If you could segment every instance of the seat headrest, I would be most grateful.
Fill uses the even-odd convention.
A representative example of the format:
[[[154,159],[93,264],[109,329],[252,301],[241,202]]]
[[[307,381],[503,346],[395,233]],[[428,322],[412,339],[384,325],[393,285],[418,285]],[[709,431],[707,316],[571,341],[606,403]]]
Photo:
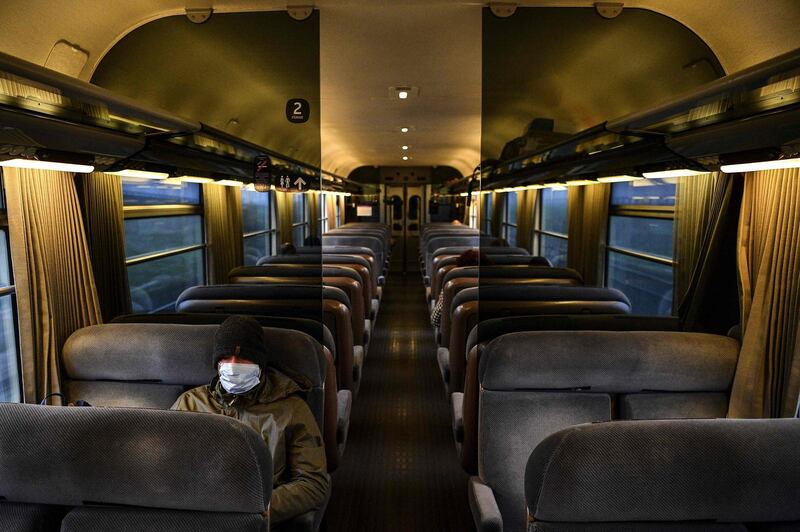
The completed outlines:
[[[269,285],[247,284],[228,284],[224,285],[197,286],[186,289],[177,299],[176,308],[179,312],[186,311],[192,311],[192,307],[197,307],[202,302],[210,302],[209,311],[215,311],[235,313],[239,310],[257,310],[257,301],[284,300],[296,300],[319,301],[321,309],[323,299],[329,299],[341,302],[349,306],[349,298],[342,290],[334,287],[306,285]],[[237,302],[247,303],[238,306]]]
[[[474,250],[489,255],[505,255],[526,256],[530,256],[530,253],[524,248],[500,246],[482,246],[478,247],[460,246],[448,246],[436,249],[432,253],[433,257],[441,255],[458,255],[468,250]]]
[[[66,377],[77,380],[133,381],[192,386],[208,383],[215,374],[212,362],[214,338],[218,325],[193,325],[158,323],[113,323],[80,328],[68,338],[62,350],[62,364]],[[264,341],[269,359],[269,365],[289,374],[304,376],[313,388],[322,386],[325,374],[325,360],[319,343],[307,334],[291,329],[264,328]]]
[[[447,272],[444,278],[444,284],[453,279],[458,278],[470,277],[484,279],[491,279],[495,278],[504,279],[559,279],[570,280],[578,284],[583,284],[582,276],[575,270],[567,268],[554,268],[542,266],[518,265],[483,265],[475,266],[456,267]]]
[[[296,317],[254,316],[250,316],[255,319],[264,327],[295,330],[309,335],[329,350],[335,360],[336,356],[334,340],[328,327],[319,321]],[[113,319],[110,323],[151,323],[197,325],[219,325],[231,314],[185,313],[160,313],[156,314],[144,313],[142,314],[131,314],[119,316]]]
[[[625,314],[615,315],[545,315],[513,316],[483,320],[476,325],[469,334],[467,345],[467,351],[479,343],[486,343],[502,335],[514,332],[534,331],[575,330],[628,331],[680,331],[680,323],[678,317],[629,315]]]
[[[536,331],[505,334],[486,345],[480,361],[479,378],[483,388],[489,390],[569,390],[582,389],[601,392],[622,393],[649,391],[675,392],[688,391],[725,392],[730,389],[739,353],[739,343],[729,337],[699,333],[644,331]]]
[[[534,449],[528,461],[525,476],[525,498],[530,512],[538,522],[677,522],[681,521],[739,523],[792,522],[800,520],[800,461],[797,457],[797,443],[800,439],[800,419],[770,419],[748,420],[717,419],[707,420],[631,421],[580,425],[552,434]]]
[[[235,279],[241,278],[262,277],[300,277],[317,278],[322,285],[322,277],[347,277],[359,281],[361,278],[359,274],[353,270],[349,268],[337,266],[327,266],[295,264],[265,264],[257,266],[249,266],[237,267],[230,271],[228,277],[230,282],[236,283]]]
[[[23,404],[0,404],[0,423],[4,429],[0,433],[0,476],[3,480],[0,495],[9,501],[74,506],[89,504],[106,504],[194,511],[262,513],[270,501],[272,486],[272,465],[270,452],[261,435],[239,421],[225,416],[186,412],[117,408],[52,407]]]
[[[460,291],[453,300],[453,308],[466,302],[475,300],[488,301],[535,301],[539,302],[548,301],[556,302],[573,301],[602,302],[618,303],[621,308],[626,308],[629,313],[631,306],[627,297],[619,290],[607,288],[572,286],[525,285],[491,285],[467,288]]]

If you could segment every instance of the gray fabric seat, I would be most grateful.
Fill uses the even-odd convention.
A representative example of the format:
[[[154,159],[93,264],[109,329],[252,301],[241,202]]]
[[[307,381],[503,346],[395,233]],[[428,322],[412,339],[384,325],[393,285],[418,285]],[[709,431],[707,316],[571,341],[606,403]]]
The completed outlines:
[[[501,238],[473,235],[475,236],[435,236],[426,242],[423,255],[425,262],[425,276],[430,278],[432,270],[432,262],[436,252],[441,249],[455,247],[473,248],[478,247],[482,249],[485,247],[507,247],[507,243]]]
[[[155,530],[151,520],[155,514],[169,516],[163,523],[180,515],[194,523],[194,530],[202,532],[230,528],[234,522],[238,530],[265,531],[261,513],[268,507],[272,490],[272,464],[270,450],[260,435],[247,426],[231,418],[207,414],[123,408],[70,408],[0,403],[0,423],[6,430],[0,431],[0,476],[3,480],[2,495],[9,502],[81,507],[83,513],[127,511],[137,530]],[[100,516],[83,520],[80,527],[73,527],[71,518],[66,516],[62,529],[66,532],[111,530]],[[215,523],[208,527],[198,515],[214,513]],[[87,504],[125,508],[91,508]],[[203,467],[224,462],[227,467]]]
[[[61,522],[68,509],[63,507],[39,504],[0,502],[0,530],[7,532],[57,532],[61,530]]]
[[[85,400],[94,406],[101,406],[169,409],[180,394],[189,389],[209,383],[216,373],[211,363],[214,337],[218,325],[173,323],[181,319],[174,316],[154,317],[162,323],[142,323],[145,317],[139,318],[139,323],[131,322],[136,317],[129,317],[127,323],[115,323],[84,328],[72,333],[62,349],[63,387],[68,401]],[[326,377],[335,378],[320,344],[307,334],[296,330],[264,327],[264,341],[271,358],[271,365],[291,376],[304,378],[311,387],[305,398],[323,434],[330,471],[335,469],[343,452],[347,434],[352,397],[349,390],[327,390],[328,399],[332,404],[326,405]],[[186,315],[193,322],[203,315]]]
[[[800,440],[800,419],[703,420],[617,422],[581,425],[557,432],[537,445],[528,459],[525,474],[525,499],[532,521],[528,527],[529,532],[550,531],[661,530],[800,530],[800,461],[797,456],[797,445]]]
[[[477,462],[479,393],[478,370],[483,350],[488,343],[502,335],[514,332],[537,331],[668,331],[679,332],[679,321],[677,317],[656,317],[632,315],[540,315],[522,316],[492,319],[479,322],[471,331],[467,340],[467,359],[466,374],[463,393],[456,392],[451,395],[451,406],[454,438],[462,467],[470,474],[477,474],[478,470]]]
[[[478,420],[478,476],[471,478],[469,491],[474,518],[479,530],[498,519],[505,531],[525,531],[524,467],[532,449],[551,434],[575,424],[622,419],[707,418],[724,417],[739,350],[738,342],[728,337],[704,334],[672,332],[543,331],[505,334],[489,343],[482,354],[479,370],[480,390]]]
[[[340,388],[356,391],[359,383],[363,358],[363,347],[354,345],[349,297],[341,290],[333,287],[302,285],[229,285],[199,286],[188,288],[178,298],[175,309],[179,312],[241,314],[264,316],[298,317],[322,321],[332,333],[337,347],[337,380]]]

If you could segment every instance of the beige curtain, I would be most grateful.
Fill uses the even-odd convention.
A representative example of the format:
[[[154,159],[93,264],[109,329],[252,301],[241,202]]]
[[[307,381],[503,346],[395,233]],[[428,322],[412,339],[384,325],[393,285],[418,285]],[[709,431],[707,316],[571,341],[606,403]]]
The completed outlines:
[[[60,391],[60,350],[69,335],[76,330],[102,321],[75,183],[72,174],[50,171],[15,169],[9,168],[4,171],[7,195],[13,266],[17,288],[25,401],[32,402],[41,400],[45,395]]]
[[[120,315],[129,313],[131,308],[130,294],[125,261],[125,242],[122,186],[121,177],[103,173],[76,175],[83,212],[83,216],[97,291],[103,319],[107,322]]]
[[[800,391],[800,356],[797,339],[800,316],[800,169],[747,173],[745,179],[737,247],[737,264],[739,269],[742,322],[742,345],[729,406],[729,417],[782,417],[794,415]]]
[[[292,242],[292,197],[290,193],[275,191],[276,218],[278,225],[278,241],[277,248],[279,249],[282,243],[288,242]]]
[[[338,196],[328,194],[326,196],[327,200],[326,201],[327,217],[329,221],[329,228],[333,228],[337,227],[336,216],[336,212],[335,205],[339,200]]]
[[[213,184],[203,184],[203,193],[204,216],[206,229],[208,272],[208,283],[213,284],[222,284],[228,282],[228,273],[234,268],[243,265],[243,237],[241,191],[238,187],[231,187]]]
[[[320,203],[320,194],[308,192],[306,196],[308,204],[308,208],[310,213],[309,226],[309,230],[308,235],[320,235],[319,218],[321,214]]]
[[[595,184],[591,185],[570,187],[568,191],[568,266],[578,271],[582,275],[587,286],[601,286],[604,279],[605,251],[609,211],[610,194],[611,188],[609,184]]]
[[[517,246],[532,251],[532,244],[534,217],[538,195],[538,190],[526,190],[518,192],[518,206],[517,211],[518,215],[517,224]]]
[[[677,183],[675,217],[675,239],[676,243],[674,277],[674,308],[678,308],[683,301],[690,286],[695,268],[703,251],[704,238],[711,220],[716,189],[720,181],[720,173],[714,173],[681,178]]]

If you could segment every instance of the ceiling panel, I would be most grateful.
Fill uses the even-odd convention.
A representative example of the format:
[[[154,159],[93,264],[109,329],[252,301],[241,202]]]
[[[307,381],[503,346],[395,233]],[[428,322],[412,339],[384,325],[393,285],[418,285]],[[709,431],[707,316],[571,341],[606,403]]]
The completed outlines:
[[[410,166],[451,165],[463,173],[470,173],[479,160],[481,77],[480,11],[472,6],[454,5],[394,5],[367,6],[353,4],[321,8],[321,35],[322,158],[324,167],[344,175],[362,165],[403,165],[401,145],[409,145]],[[419,95],[404,101],[390,98],[389,87],[409,86],[419,88]],[[404,125],[412,129],[406,135],[399,131]]]

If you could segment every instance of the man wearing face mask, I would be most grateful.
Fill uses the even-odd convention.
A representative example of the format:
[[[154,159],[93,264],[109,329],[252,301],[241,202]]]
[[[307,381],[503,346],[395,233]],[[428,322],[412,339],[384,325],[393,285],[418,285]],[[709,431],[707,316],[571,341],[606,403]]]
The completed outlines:
[[[263,340],[263,329],[255,319],[243,316],[231,316],[221,324],[215,336],[213,362],[217,374],[209,385],[201,386],[183,393],[171,409],[227,415],[242,421],[262,435],[273,454],[273,489],[269,515],[273,526],[323,506],[329,487],[324,448],[320,431],[310,410],[300,394],[304,391],[298,382],[268,365],[268,357]]]

